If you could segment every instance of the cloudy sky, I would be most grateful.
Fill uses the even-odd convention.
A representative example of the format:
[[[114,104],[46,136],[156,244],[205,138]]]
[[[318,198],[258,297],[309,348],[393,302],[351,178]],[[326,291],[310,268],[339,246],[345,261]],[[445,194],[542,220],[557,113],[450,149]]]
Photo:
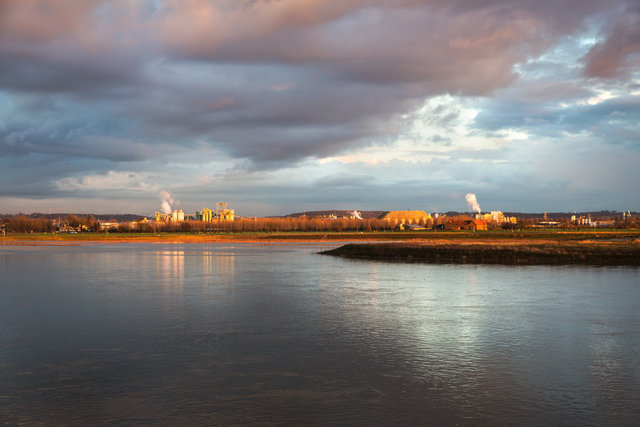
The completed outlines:
[[[475,193],[483,210],[528,211],[640,210],[640,3],[636,0],[245,0],[122,0],[118,1],[30,0],[0,0],[0,212],[77,212],[150,214],[161,208],[160,192],[170,192],[175,206],[189,213],[225,200],[242,215],[269,215],[316,209],[422,209],[430,211],[466,210],[465,193]]]

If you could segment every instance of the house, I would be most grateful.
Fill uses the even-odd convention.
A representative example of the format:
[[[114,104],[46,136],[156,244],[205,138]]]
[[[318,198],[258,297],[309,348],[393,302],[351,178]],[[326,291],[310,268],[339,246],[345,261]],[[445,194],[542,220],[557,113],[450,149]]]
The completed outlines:
[[[475,231],[483,231],[487,230],[487,222],[483,220],[469,220],[471,221],[466,221],[467,229]]]
[[[458,218],[452,218],[447,221],[444,225],[444,230],[474,230],[472,231],[481,230],[487,230],[487,222],[483,220],[470,219]]]
[[[427,230],[427,228],[418,224],[402,224],[400,229],[402,229],[406,231],[422,231]]]

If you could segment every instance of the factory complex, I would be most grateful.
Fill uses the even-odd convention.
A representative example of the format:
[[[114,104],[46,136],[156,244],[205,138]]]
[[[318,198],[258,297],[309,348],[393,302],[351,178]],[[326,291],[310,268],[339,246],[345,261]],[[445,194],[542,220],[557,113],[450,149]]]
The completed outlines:
[[[616,217],[601,217],[596,220],[592,218],[590,214],[579,216],[575,214],[568,218],[550,218],[545,212],[542,217],[533,220],[506,215],[501,211],[495,210],[485,213],[478,210],[475,214],[470,215],[457,213],[453,214],[430,213],[420,210],[374,211],[317,211],[288,215],[284,217],[250,218],[237,215],[234,210],[228,207],[226,203],[217,203],[215,209],[204,208],[191,215],[185,214],[183,210],[177,209],[165,213],[155,212],[155,223],[159,225],[164,224],[181,224],[187,222],[220,223],[227,223],[242,220],[258,221],[263,220],[312,220],[335,221],[339,220],[364,221],[376,220],[383,224],[385,229],[409,230],[486,230],[498,228],[514,228],[518,227],[539,228],[578,227],[614,227],[631,219],[631,212],[624,212]],[[134,227],[141,223],[149,223],[148,219],[144,219],[130,223]],[[103,224],[108,227],[113,224]]]
[[[234,221],[236,217],[234,210],[227,207],[227,203],[217,203],[215,210],[204,208],[200,211],[196,211],[195,215],[185,215],[182,210],[174,210],[167,213],[155,212],[155,221],[158,223],[180,223],[184,221],[199,221],[203,222],[226,221]]]

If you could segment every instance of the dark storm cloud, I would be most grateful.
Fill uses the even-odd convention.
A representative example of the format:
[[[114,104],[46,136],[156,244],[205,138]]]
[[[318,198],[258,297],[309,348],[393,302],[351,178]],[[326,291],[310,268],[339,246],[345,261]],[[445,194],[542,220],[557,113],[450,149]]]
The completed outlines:
[[[476,125],[480,128],[492,131],[498,131],[505,128],[516,129],[521,129],[530,133],[532,138],[543,137],[562,139],[563,135],[570,134],[576,135],[585,132],[591,137],[595,137],[600,144],[617,144],[624,143],[629,144],[633,150],[640,150],[640,96],[625,96],[601,102],[596,105],[580,105],[564,108],[555,104],[542,106],[538,104],[511,102],[498,103],[489,105],[476,119]]]
[[[100,96],[108,89],[119,89],[132,83],[138,74],[141,44],[134,47],[124,43],[120,35],[124,29],[103,27],[97,14],[103,1],[87,1],[79,2],[64,0],[53,2],[38,0],[17,1],[0,1],[0,87],[6,90],[14,90],[32,93],[71,93],[76,95],[93,97]]]
[[[46,94],[38,97],[30,96],[14,97],[13,107],[0,128],[0,156],[26,156],[32,153],[37,154],[66,155],[70,158],[104,159],[116,162],[138,161],[157,156],[163,152],[162,145],[128,140],[129,128],[126,123],[109,114],[104,114],[98,118],[99,109],[97,105],[90,111],[83,110],[77,103],[53,99]]]
[[[637,3],[633,6],[629,6],[611,21],[604,40],[594,45],[585,57],[586,65],[585,74],[590,77],[617,78],[627,76],[632,70],[637,70],[640,65],[640,7]]]
[[[49,2],[31,0],[2,3],[0,86],[6,91],[36,94],[61,93],[91,112],[93,103],[101,107],[86,129],[78,129],[77,140],[88,145],[110,139],[131,144],[175,144],[182,147],[191,146],[196,139],[257,162],[293,161],[310,156],[326,156],[397,132],[397,117],[416,108],[425,97],[438,93],[487,94],[514,81],[513,65],[545,51],[559,36],[579,30],[586,18],[620,4],[587,1],[563,2],[504,2],[372,1],[248,2],[239,7],[237,2],[167,1],[154,8],[152,2],[125,4],[106,2]],[[33,142],[14,149],[25,150],[45,144],[55,152],[67,152],[68,139],[40,138],[35,131]],[[108,129],[96,134],[90,128],[126,122],[127,134]],[[109,144],[117,152],[111,157],[96,149],[97,156],[127,161],[117,143]],[[130,157],[139,160],[144,146]],[[59,133],[66,131],[63,119]]]
[[[0,187],[0,196],[9,196],[34,197],[38,198],[49,197],[58,193],[57,189],[53,181],[59,177],[91,169],[97,171],[101,170],[100,161],[83,159],[79,160],[71,157],[54,155],[30,154],[26,156],[15,157],[0,156],[0,168],[2,180]]]

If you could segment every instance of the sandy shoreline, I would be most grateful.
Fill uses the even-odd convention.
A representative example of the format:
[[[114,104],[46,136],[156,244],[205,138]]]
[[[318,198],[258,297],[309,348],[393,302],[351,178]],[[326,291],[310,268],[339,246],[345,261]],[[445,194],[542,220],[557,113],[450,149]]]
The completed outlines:
[[[357,236],[302,236],[298,235],[286,236],[235,236],[231,235],[217,236],[184,235],[174,236],[146,236],[128,237],[124,235],[119,235],[114,237],[102,238],[83,237],[77,238],[66,236],[62,237],[46,236],[41,235],[36,237],[14,236],[0,238],[0,246],[72,246],[95,245],[104,245],[126,243],[183,244],[242,243],[246,244],[277,245],[307,244],[312,245],[339,245],[355,241],[370,242],[377,242],[382,241],[378,236],[361,237]],[[386,242],[390,239],[381,239]]]
[[[73,246],[115,244],[121,243],[190,244],[238,243],[266,245],[318,245],[337,246],[349,243],[384,243],[403,244],[415,246],[444,247],[453,245],[462,247],[473,246],[480,247],[521,248],[533,245],[554,248],[563,246],[602,247],[622,244],[636,246],[640,246],[640,231],[632,230],[612,231],[578,231],[574,232],[554,231],[538,233],[524,232],[509,233],[499,232],[476,233],[470,232],[384,232],[302,233],[292,232],[225,234],[193,234],[171,233],[149,234],[112,233],[54,234],[12,234],[0,238],[0,246]]]
[[[352,242],[351,240],[330,240],[326,241],[314,240],[268,240],[246,239],[206,240],[191,240],[187,239],[165,240],[160,241],[151,239],[145,240],[131,239],[115,240],[93,240],[71,241],[22,241],[18,240],[4,241],[0,241],[0,246],[87,246],[98,245],[129,244],[133,243],[166,245],[175,244],[232,244],[236,243],[261,245],[265,246],[274,245],[329,245],[333,246],[345,244]],[[372,243],[377,241],[371,240]]]

